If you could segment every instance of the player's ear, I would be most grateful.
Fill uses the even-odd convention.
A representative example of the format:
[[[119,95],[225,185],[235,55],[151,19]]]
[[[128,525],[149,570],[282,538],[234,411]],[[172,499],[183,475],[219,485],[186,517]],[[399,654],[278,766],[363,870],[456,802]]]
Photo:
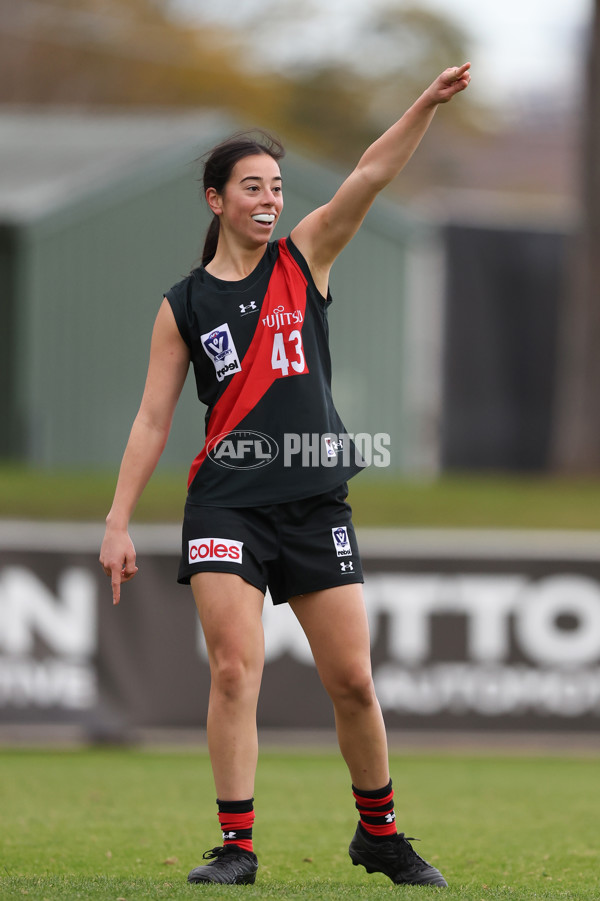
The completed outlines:
[[[222,196],[218,193],[214,187],[209,187],[206,191],[206,201],[211,211],[216,215],[221,215],[222,211]]]

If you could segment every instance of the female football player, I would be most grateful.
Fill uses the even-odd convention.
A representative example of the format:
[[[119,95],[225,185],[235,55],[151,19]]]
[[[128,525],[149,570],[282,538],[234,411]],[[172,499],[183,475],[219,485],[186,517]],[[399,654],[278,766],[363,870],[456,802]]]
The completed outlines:
[[[442,873],[418,856],[403,833],[397,834],[385,728],[372,681],[368,625],[363,598],[360,559],[347,499],[347,480],[361,470],[363,463],[348,437],[332,402],[328,339],[329,275],[333,262],[357,231],[377,194],[399,174],[418,146],[438,107],[468,87],[470,63],[443,71],[396,123],[368,148],[333,198],[300,221],[285,239],[271,240],[282,210],[281,144],[266,135],[237,135],[217,146],[206,159],[203,190],[212,215],[201,266],[166,293],[154,326],[146,386],[124,455],[99,560],[112,583],[113,601],[119,604],[121,587],[137,573],[135,550],[128,533],[128,521],[165,445],[177,401],[191,361],[200,400],[207,405],[205,444],[191,466],[178,581],[191,585],[207,645],[211,675],[207,731],[223,844],[204,855],[206,862],[190,871],[189,882],[253,884],[259,863],[253,851],[254,781],[258,751],[256,710],[265,659],[261,615],[267,586],[276,605],[288,602],[308,638],[318,672],[332,702],[339,745],[350,774],[359,820],[349,851],[352,862],[386,874],[397,884],[446,886]],[[318,436],[309,453],[299,453],[290,436]]]

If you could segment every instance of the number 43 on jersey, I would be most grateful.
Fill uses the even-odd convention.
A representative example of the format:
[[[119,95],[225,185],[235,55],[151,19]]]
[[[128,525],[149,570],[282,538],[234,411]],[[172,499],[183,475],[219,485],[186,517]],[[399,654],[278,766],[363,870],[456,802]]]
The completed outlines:
[[[273,343],[271,359],[272,370],[280,370],[280,377],[308,372],[303,351],[302,338],[301,332],[296,329],[288,334],[285,338],[282,332],[275,333],[273,337]]]

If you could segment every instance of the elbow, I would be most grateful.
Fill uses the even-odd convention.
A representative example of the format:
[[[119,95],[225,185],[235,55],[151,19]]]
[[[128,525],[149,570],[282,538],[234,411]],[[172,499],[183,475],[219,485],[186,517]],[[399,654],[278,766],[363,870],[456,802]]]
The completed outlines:
[[[144,440],[150,442],[155,446],[159,446],[162,451],[167,441],[170,430],[172,417],[166,419],[154,416],[146,411],[140,410],[135,420],[133,429],[142,435]]]
[[[363,182],[366,193],[374,197],[394,179],[395,171],[388,171],[385,166],[369,161],[360,161],[356,170],[357,175]]]

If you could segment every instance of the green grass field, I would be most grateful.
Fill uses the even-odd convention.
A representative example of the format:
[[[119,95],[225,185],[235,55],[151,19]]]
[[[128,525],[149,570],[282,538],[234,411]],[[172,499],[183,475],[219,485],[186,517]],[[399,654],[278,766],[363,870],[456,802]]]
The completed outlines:
[[[600,529],[600,479],[572,479],[537,476],[491,475],[447,475],[434,481],[408,481],[375,477],[366,472],[351,481],[350,497],[357,526],[438,527],[543,529]],[[111,502],[117,473],[30,470],[22,467],[0,465],[0,517],[71,520],[103,521]],[[180,522],[185,498],[186,472],[166,473],[159,470],[152,478],[138,506],[135,518],[142,522]]]
[[[239,895],[262,899],[324,899],[353,898],[376,901],[390,898],[390,892],[406,899],[437,896],[468,901],[499,899],[597,899],[600,895],[600,784],[597,758],[468,757],[442,754],[392,756],[399,828],[422,839],[416,849],[446,874],[450,888],[396,887],[383,875],[367,875],[363,868],[352,866],[346,850],[355,827],[355,813],[346,770],[337,753],[264,751],[260,760],[256,792],[255,846],[261,866],[254,887],[189,886],[185,880],[189,869],[199,863],[203,851],[220,843],[210,768],[205,752],[154,752],[139,750],[89,750],[73,751],[0,751],[0,898],[5,899],[100,899],[124,901]]]
[[[206,753],[90,749],[75,752],[0,750],[0,898],[38,901],[172,899],[251,893],[253,898],[383,901],[395,893],[408,901],[437,895],[462,901],[600,899],[600,778],[598,758],[462,757],[456,755],[396,756],[392,760],[399,828],[424,840],[415,848],[442,870],[451,885],[447,890],[394,886],[385,878],[352,866],[346,850],[356,822],[346,769],[337,754],[264,752],[258,771],[255,845],[260,861],[259,878],[253,887],[188,886],[187,871],[199,863],[203,851],[220,843],[212,781]],[[567,480],[502,476],[448,477],[429,483],[377,480],[363,476],[352,481],[351,498],[358,526],[600,529],[600,480]],[[0,517],[101,521],[111,503],[115,473],[44,472],[0,466]],[[137,521],[179,522],[184,499],[186,473],[158,474],[151,481],[137,511]]]

